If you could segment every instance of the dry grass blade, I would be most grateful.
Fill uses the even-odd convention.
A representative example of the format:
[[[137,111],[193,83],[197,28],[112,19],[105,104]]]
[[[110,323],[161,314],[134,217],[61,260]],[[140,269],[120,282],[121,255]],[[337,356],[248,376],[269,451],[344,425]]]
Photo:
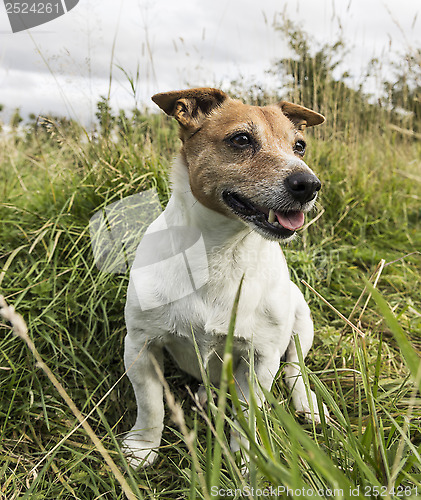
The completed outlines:
[[[302,283],[314,293],[332,310],[344,321],[363,338],[365,338],[365,333],[363,332],[355,325],[350,321],[342,314],[332,305],[320,294],[304,280],[301,280]]]
[[[38,366],[42,369],[59,393],[83,427],[99,452],[102,456],[122,488],[126,496],[130,500],[137,500],[138,498],[133,492],[126,480],[105,448],[102,443],[68,394],[64,388],[49,368],[44,362],[37,350],[33,342],[28,335],[28,328],[22,316],[15,312],[14,307],[7,304],[3,296],[0,296],[0,315],[7,321],[11,323],[14,333],[25,342],[37,361]]]
[[[388,127],[393,130],[407,136],[412,137],[416,139],[421,140],[421,134],[415,132],[415,131],[407,129],[397,126],[393,124],[388,124]]]
[[[369,279],[370,283],[373,279],[375,277],[374,287],[376,287],[381,274],[383,270],[388,264],[386,264],[384,259],[381,259],[375,270]],[[324,369],[327,370],[330,366],[335,356],[338,351],[345,333],[345,326],[342,331],[334,351]],[[350,321],[354,315],[357,308],[366,292],[367,287],[365,286],[359,297],[356,302],[347,320]],[[370,293],[364,305],[361,313],[359,317],[358,322],[359,328],[361,325],[361,320],[369,301],[371,297]]]
[[[153,364],[160,381],[163,386],[166,399],[169,408],[174,422],[180,429],[183,435],[186,444],[189,450],[202,490],[203,496],[206,500],[210,500],[210,496],[208,490],[200,465],[194,445],[195,439],[195,434],[193,431],[189,431],[185,422],[184,413],[180,405],[176,401],[165,379],[161,369],[158,363],[154,357],[151,357]]]
[[[376,269],[376,277],[373,285],[375,289],[376,288],[381,275],[386,263],[385,259],[381,259]],[[358,325],[361,326],[361,323],[362,317],[365,311],[372,296],[372,295],[370,292],[365,302],[359,317],[358,320]],[[367,290],[365,286],[364,291]]]
[[[127,374],[127,372],[136,362],[142,353],[146,345],[146,343],[141,350],[136,358],[129,367],[117,380],[104,395],[94,406],[92,410],[85,416],[82,422],[80,420],[78,425],[76,426],[57,443],[54,447],[50,449],[38,463],[34,466],[32,470],[36,470],[47,458],[76,432],[82,425],[84,421],[88,420],[91,415],[97,410],[101,404],[111,393],[115,388]]]
[[[322,207],[318,214],[301,228],[301,231],[303,231],[313,224],[325,213],[325,209],[323,208]]]

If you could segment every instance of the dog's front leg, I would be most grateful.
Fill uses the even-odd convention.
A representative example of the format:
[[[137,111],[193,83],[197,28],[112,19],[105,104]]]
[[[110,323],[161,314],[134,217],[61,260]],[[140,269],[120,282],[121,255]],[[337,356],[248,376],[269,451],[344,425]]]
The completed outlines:
[[[280,363],[280,352],[275,351],[264,354],[260,353],[255,356],[254,376],[250,376],[250,366],[249,361],[242,358],[236,370],[234,375],[236,386],[237,394],[240,401],[246,404],[245,416],[248,416],[247,406],[250,402],[250,389],[252,388],[256,401],[259,406],[263,405],[265,401],[265,397],[262,389],[270,391],[275,377],[279,369]],[[248,440],[235,431],[231,431],[231,449],[234,453],[242,447],[248,449],[249,445]]]
[[[163,388],[153,363],[154,357],[163,372],[163,358],[162,347],[147,345],[134,340],[127,334],[125,341],[125,350],[124,357],[126,370],[134,390],[137,406],[137,415],[136,422],[123,441],[123,448],[132,467],[145,466],[152,464],[157,455],[155,449],[159,447],[163,429],[164,410],[163,399]]]
[[[294,406],[299,413],[303,413],[308,421],[313,421],[317,424],[321,422],[316,396],[314,392],[309,389],[307,390],[304,383],[299,365],[299,358],[294,337],[297,336],[301,347],[302,354],[304,359],[312,346],[314,334],[313,322],[311,318],[310,310],[301,292],[295,284],[292,284],[292,296],[295,307],[295,318],[293,328],[293,335],[287,350],[286,355],[285,380],[292,392],[292,399]],[[328,417],[328,410],[323,403],[323,410],[326,417]]]

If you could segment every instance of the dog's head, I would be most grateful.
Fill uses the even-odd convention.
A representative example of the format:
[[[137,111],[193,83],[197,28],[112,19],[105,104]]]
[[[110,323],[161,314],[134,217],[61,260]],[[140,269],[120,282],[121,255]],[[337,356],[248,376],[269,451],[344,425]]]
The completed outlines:
[[[304,107],[283,101],[276,105],[260,107],[247,105],[231,98],[221,90],[209,88],[199,88],[158,94],[151,98],[163,110],[179,122],[182,144],[182,154],[188,168],[191,188],[194,195],[203,205],[229,217],[238,217],[267,239],[290,239],[304,223],[304,213],[309,211],[314,205],[321,183],[303,160],[306,145],[303,133],[305,128],[320,124],[325,120],[323,116]]]

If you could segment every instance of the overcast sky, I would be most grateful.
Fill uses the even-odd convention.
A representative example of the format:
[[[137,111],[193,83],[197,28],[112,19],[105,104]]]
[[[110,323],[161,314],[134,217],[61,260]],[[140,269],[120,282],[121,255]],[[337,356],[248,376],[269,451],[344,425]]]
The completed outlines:
[[[108,94],[111,74],[111,102],[115,108],[133,108],[136,102],[128,80],[139,72],[139,81],[136,89],[138,102],[145,103],[156,92],[193,86],[208,86],[240,79],[269,83],[269,78],[265,72],[274,61],[287,55],[287,43],[273,27],[274,22],[281,21],[283,12],[294,22],[299,22],[306,31],[321,42],[336,41],[341,30],[351,50],[345,64],[358,82],[369,60],[375,56],[385,61],[393,52],[405,51],[407,47],[421,47],[421,19],[416,18],[421,8],[421,0],[261,0],[212,0],[208,2],[200,0],[81,0],[75,8],[63,16],[32,30],[12,34],[4,4],[0,1],[0,102],[6,106],[0,118],[6,122],[12,109],[19,107],[25,118],[29,113],[42,114],[69,115],[87,124],[93,117],[99,96]]]

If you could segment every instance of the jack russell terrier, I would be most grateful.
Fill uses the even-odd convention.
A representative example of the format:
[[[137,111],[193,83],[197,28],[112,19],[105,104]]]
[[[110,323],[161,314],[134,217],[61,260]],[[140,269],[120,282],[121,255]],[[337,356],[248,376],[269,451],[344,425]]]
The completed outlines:
[[[318,423],[320,418],[315,394],[306,390],[299,368],[294,336],[298,335],[303,355],[307,355],[313,340],[313,325],[309,309],[301,292],[290,280],[287,264],[279,243],[290,241],[304,222],[305,213],[313,208],[321,183],[303,160],[306,146],[302,130],[324,122],[323,116],[309,109],[287,102],[262,107],[246,105],[217,89],[199,88],[158,94],[151,99],[167,114],[174,117],[180,125],[181,151],[172,168],[172,195],[165,210],[149,227],[138,248],[130,276],[125,314],[127,330],[125,342],[125,366],[135,394],[137,405],[137,420],[123,442],[123,448],[133,466],[152,464],[162,436],[164,415],[163,388],[156,371],[156,363],[163,369],[163,350],[168,351],[183,370],[201,380],[200,362],[207,369],[211,383],[218,384],[226,336],[234,301],[241,280],[244,275],[236,319],[233,348],[235,381],[240,399],[247,402],[249,395],[249,355],[252,347],[254,355],[254,369],[259,385],[269,391],[282,361],[286,360],[285,373],[295,409]],[[234,451],[239,449],[238,440],[232,435],[231,446]],[[257,400],[263,401],[262,391],[256,387]],[[196,284],[190,291],[187,285]]]

